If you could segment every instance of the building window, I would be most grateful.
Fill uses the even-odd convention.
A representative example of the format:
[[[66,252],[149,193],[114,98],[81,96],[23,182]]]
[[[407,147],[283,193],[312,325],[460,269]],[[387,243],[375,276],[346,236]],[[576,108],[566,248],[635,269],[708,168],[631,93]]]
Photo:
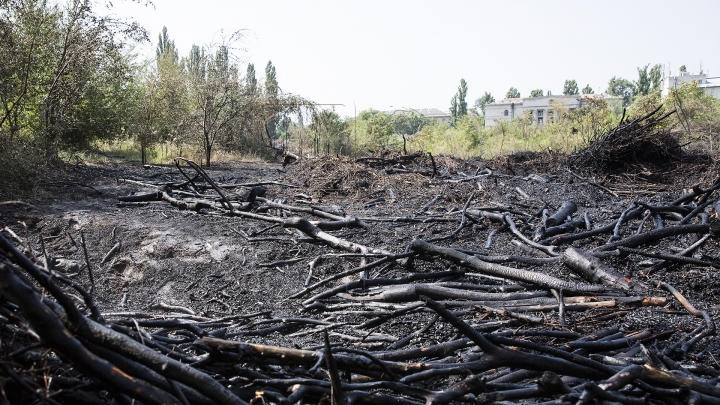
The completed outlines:
[[[541,125],[543,124],[543,117],[538,117],[538,124]]]
[[[543,110],[538,110],[537,112],[537,116],[539,117],[543,117]]]
[[[504,110],[504,114],[502,115],[507,116],[509,115],[509,111],[508,110]]]

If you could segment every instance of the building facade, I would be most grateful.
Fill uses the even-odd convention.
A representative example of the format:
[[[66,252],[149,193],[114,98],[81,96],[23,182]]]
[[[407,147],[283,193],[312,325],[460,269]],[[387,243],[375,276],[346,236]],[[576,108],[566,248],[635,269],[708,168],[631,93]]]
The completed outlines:
[[[600,94],[585,94],[581,95],[557,95],[537,97],[516,98],[504,99],[498,102],[489,103],[485,105],[485,126],[490,127],[496,126],[503,121],[511,121],[515,118],[525,116],[531,117],[536,124],[541,125],[551,122],[557,119],[557,115],[563,112],[568,112],[588,104],[588,99],[601,99],[613,103],[621,103],[621,98]]]
[[[688,72],[680,72],[680,76],[670,76],[663,79],[661,83],[661,94],[663,98],[667,97],[670,89],[678,88],[685,84],[692,82],[696,82],[699,88],[703,89],[705,93],[716,98],[720,98],[720,78],[708,78],[706,74],[701,71],[700,74],[695,75]]]

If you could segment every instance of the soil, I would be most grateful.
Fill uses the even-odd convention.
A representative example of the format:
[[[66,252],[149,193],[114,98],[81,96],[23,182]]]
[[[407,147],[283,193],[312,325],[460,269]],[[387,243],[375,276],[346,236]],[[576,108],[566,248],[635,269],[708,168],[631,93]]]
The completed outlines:
[[[28,236],[34,250],[41,253],[40,236],[51,257],[67,259],[60,270],[82,285],[91,288],[79,235],[84,234],[95,283],[93,295],[102,313],[139,312],[166,315],[173,311],[159,307],[160,303],[192,309],[198,316],[211,318],[270,310],[272,317],[311,317],[324,320],[362,322],[367,318],[302,310],[304,298],[288,298],[304,286],[313,258],[334,252],[322,244],[310,242],[296,231],[256,220],[224,216],[211,212],[182,211],[163,201],[134,206],[118,206],[118,196],[146,193],[155,189],[119,180],[128,179],[146,183],[182,182],[186,180],[174,166],[115,165],[69,165],[57,181],[47,186],[54,198],[31,205],[17,204],[0,205],[0,225],[9,227],[22,237]],[[397,155],[377,156],[396,161],[370,164],[340,157],[305,159],[285,167],[274,163],[222,163],[206,169],[217,183],[248,183],[274,181],[285,185],[265,185],[267,199],[298,206],[315,206],[352,217],[414,217],[437,195],[443,196],[422,215],[456,217],[471,196],[469,207],[501,206],[532,215],[547,206],[552,213],[568,200],[578,204],[577,218],[587,213],[596,227],[610,223],[637,200],[665,206],[697,184],[710,185],[718,174],[716,160],[708,157],[677,163],[661,172],[646,172],[640,167],[634,172],[603,176],[570,172],[565,154],[520,153],[490,161],[435,157],[436,178],[417,173],[385,173],[389,167],[406,170],[433,169],[432,159],[424,155],[402,163]],[[719,280],[715,269],[689,265],[671,266],[646,276],[648,259],[633,255],[602,260],[610,267],[648,287],[641,295],[666,297],[673,312],[641,307],[599,309],[569,314],[569,329],[584,335],[612,325],[628,332],[649,329],[656,333],[677,327],[677,332],[660,345],[670,344],[703,323],[701,319],[679,313],[684,309],[667,291],[656,286],[661,280],[675,287],[698,309],[717,317]],[[401,254],[411,241],[451,234],[458,222],[409,223],[368,221],[369,229],[346,229],[330,233],[347,240]],[[497,255],[508,254],[542,257],[540,253],[523,251],[511,242],[517,237],[490,222],[480,221],[461,230],[455,237],[436,244]],[[244,341],[295,347],[311,347],[322,343],[320,333],[300,334],[294,328],[261,336],[242,336]],[[432,318],[432,313],[419,313],[386,322],[375,331],[399,338],[420,328]],[[321,260],[313,269],[312,282],[360,265],[359,257],[334,257]],[[400,277],[409,272],[423,273],[454,268],[446,261],[416,261],[412,270],[397,266],[371,272],[371,277]],[[719,368],[714,359],[720,357],[720,343],[715,336],[700,341],[691,360]],[[701,235],[690,235],[667,239],[642,249],[674,253],[696,241]],[[576,282],[584,281],[561,263],[539,266],[510,264]],[[457,334],[454,329],[438,321],[415,346],[448,341]],[[717,238],[713,237],[694,254],[695,258],[714,259],[720,256]],[[587,250],[605,243],[609,234],[572,244]],[[533,314],[545,318],[544,328],[559,329],[557,312]],[[597,316],[628,309],[627,313],[609,321],[597,322]],[[639,219],[622,228],[623,238],[637,232]],[[488,167],[493,174],[459,182]],[[265,266],[272,262],[303,257],[296,263]],[[121,249],[104,263],[103,258],[119,242]],[[319,292],[350,280],[342,279],[323,287]],[[484,247],[492,231],[497,231],[489,248]],[[454,281],[477,282],[468,277]],[[587,176],[598,185],[581,180]],[[278,216],[291,214],[270,210]]]

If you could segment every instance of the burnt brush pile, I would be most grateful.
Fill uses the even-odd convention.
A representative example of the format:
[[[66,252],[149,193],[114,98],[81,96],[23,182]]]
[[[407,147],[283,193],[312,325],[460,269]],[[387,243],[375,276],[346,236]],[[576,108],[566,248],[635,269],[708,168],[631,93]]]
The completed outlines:
[[[271,310],[243,311],[217,299],[230,313],[211,317],[180,306],[167,306],[169,313],[101,311],[95,303],[93,290],[101,282],[89,259],[81,270],[88,282],[58,271],[41,238],[41,250],[7,227],[0,234],[0,325],[2,329],[2,360],[0,364],[0,400],[9,403],[282,404],[311,403],[399,405],[496,402],[665,404],[720,403],[719,370],[712,353],[717,350],[714,311],[706,305],[699,310],[663,276],[690,266],[712,272],[720,266],[716,256],[720,179],[696,187],[669,201],[664,194],[632,202],[611,218],[592,216],[574,201],[544,205],[528,213],[522,204],[477,204],[479,193],[510,181],[528,186],[510,191],[526,202],[530,185],[541,190],[559,186],[538,175],[521,178],[482,168],[468,174],[436,167],[419,170],[395,158],[386,162],[401,176],[434,176],[435,183],[447,185],[409,213],[396,209],[396,216],[366,215],[380,204],[400,204],[400,186],[373,171],[372,181],[395,187],[366,192],[358,198],[354,180],[338,167],[336,175],[348,177],[333,188],[323,178],[317,181],[328,196],[344,195],[333,207],[321,206],[291,183],[269,182],[221,184],[193,162],[185,161],[195,173],[175,182],[124,181],[153,191],[119,197],[122,210],[143,210],[149,203],[263,227],[255,233],[234,230],[249,246],[288,242],[313,246],[317,254],[256,264],[254,270],[302,267],[308,273],[304,285],[288,285],[279,300],[294,302],[299,311],[293,316],[278,316]],[[635,328],[647,315],[685,320],[671,325],[658,322]],[[322,262],[356,264],[328,272],[317,272]],[[310,336],[316,344],[304,347],[277,343]],[[388,244],[388,231],[409,234],[403,244]],[[272,186],[295,196],[294,204],[272,196]],[[436,210],[438,203],[460,201],[453,210]],[[670,252],[668,242],[682,240],[688,247]],[[358,163],[381,164],[377,159],[364,159]],[[262,336],[272,344],[250,342]],[[285,231],[268,238],[265,234],[277,229]],[[102,260],[111,261],[112,249]],[[482,248],[475,242],[483,234]]]

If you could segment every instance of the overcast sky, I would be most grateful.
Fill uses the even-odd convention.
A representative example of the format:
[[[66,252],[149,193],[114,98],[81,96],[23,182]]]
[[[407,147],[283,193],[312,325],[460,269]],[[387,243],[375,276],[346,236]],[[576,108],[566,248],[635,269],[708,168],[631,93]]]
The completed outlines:
[[[245,29],[244,51],[237,54],[246,63],[254,63],[260,83],[264,82],[264,69],[269,59],[276,66],[278,84],[284,92],[299,95],[321,104],[345,104],[336,108],[340,116],[350,116],[365,109],[436,108],[447,111],[462,77],[468,82],[468,106],[487,91],[500,100],[510,87],[516,87],[524,97],[534,88],[561,94],[565,80],[574,78],[582,89],[587,83],[597,92],[605,91],[610,77],[617,76],[635,80],[638,66],[660,63],[675,73],[682,64],[696,74],[701,68],[712,76],[720,76],[720,26],[713,22],[720,16],[720,1],[606,0],[578,1],[442,1],[248,0],[153,0],[154,7],[117,0],[111,12],[119,17],[135,19],[150,32],[153,44],[145,44],[140,53],[152,55],[159,33],[164,25],[182,56],[187,55],[192,44],[203,45],[220,42],[222,29],[226,34]]]

